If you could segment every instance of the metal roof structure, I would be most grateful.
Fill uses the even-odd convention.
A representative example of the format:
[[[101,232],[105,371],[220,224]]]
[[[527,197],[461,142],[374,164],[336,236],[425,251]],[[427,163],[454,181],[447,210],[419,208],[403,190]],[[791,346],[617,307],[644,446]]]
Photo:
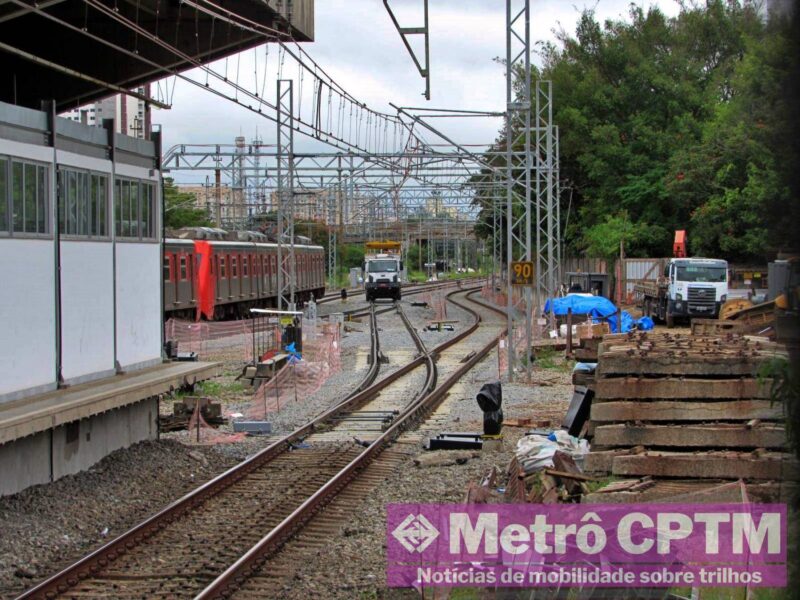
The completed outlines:
[[[230,21],[219,18],[220,7],[201,0],[42,0],[4,0],[0,8],[0,101],[38,109],[43,101],[56,100],[56,110],[60,112],[229,55],[263,44],[266,32],[284,41],[309,41],[313,39],[314,0],[230,0],[225,3],[223,14],[230,15]]]

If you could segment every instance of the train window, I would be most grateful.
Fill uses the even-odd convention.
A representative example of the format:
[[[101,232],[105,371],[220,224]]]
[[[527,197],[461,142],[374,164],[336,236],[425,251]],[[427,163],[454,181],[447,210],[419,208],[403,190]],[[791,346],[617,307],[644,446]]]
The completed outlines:
[[[242,277],[248,277],[249,275],[249,262],[248,255],[243,255],[242,258]]]
[[[224,256],[220,256],[219,259],[219,269],[220,277],[221,279],[225,279],[227,278],[226,269],[226,257]]]
[[[187,280],[187,261],[185,255],[180,255],[180,280]]]
[[[193,277],[194,268],[194,263],[190,255],[187,259],[187,279],[192,281]]]
[[[231,277],[235,279],[236,278],[238,278],[238,257],[235,255],[230,257],[231,263]]]
[[[171,281],[172,277],[171,276],[171,258],[168,254],[164,256],[163,271],[163,275],[164,281]]]

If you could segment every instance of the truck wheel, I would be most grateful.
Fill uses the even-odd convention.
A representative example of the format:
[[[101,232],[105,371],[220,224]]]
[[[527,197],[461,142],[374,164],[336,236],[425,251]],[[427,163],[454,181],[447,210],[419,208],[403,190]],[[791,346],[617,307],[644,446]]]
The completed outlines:
[[[671,314],[667,314],[666,319],[666,323],[667,327],[671,329],[672,328],[674,327],[674,316]]]

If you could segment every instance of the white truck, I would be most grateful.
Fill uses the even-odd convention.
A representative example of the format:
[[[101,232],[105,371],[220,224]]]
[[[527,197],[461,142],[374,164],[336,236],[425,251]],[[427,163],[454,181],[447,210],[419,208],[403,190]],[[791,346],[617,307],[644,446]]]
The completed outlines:
[[[671,258],[665,268],[663,277],[659,277],[655,282],[634,285],[634,292],[642,308],[644,315],[656,318],[666,323],[668,327],[673,327],[677,319],[689,319],[693,317],[718,318],[720,307],[727,301],[728,291],[728,265],[725,260],[700,258]]]
[[[388,241],[380,242],[373,241],[365,243],[366,249],[363,271],[366,301],[371,302],[378,298],[388,298],[399,301],[401,297],[401,284],[403,265],[400,252],[401,246],[400,242]]]

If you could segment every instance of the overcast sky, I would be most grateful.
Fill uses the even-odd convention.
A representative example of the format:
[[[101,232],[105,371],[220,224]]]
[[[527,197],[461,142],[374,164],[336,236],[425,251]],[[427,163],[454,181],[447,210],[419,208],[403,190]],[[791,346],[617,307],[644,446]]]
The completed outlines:
[[[315,42],[303,44],[306,51],[352,95],[377,110],[394,113],[388,102],[403,106],[421,106],[502,111],[505,103],[504,70],[493,58],[505,56],[505,3],[501,0],[430,0],[431,101],[427,103],[422,95],[424,85],[391,22],[381,0],[316,0]],[[175,85],[171,111],[154,110],[153,121],[163,126],[166,147],[176,144],[232,143],[234,137],[241,134],[249,141],[259,132],[261,139],[274,141],[274,123],[180,80]],[[554,40],[553,29],[563,28],[572,33],[583,6],[594,6],[598,19],[627,18],[630,2],[626,0],[602,0],[587,4],[580,0],[533,0],[531,12],[532,40]],[[272,45],[268,53],[264,47],[227,60],[228,75],[232,76],[238,63],[240,80],[253,89],[256,83],[265,90],[265,98],[274,99],[277,53]],[[459,143],[492,143],[501,124],[500,118],[438,119],[433,122],[455,137]],[[421,0],[391,0],[401,26],[422,26]],[[657,5],[668,15],[678,14],[679,6],[674,0],[637,2],[643,6]],[[320,146],[300,135],[295,142],[296,151],[311,151]],[[296,69],[284,68],[283,77],[296,76]],[[225,71],[225,60],[214,64],[217,71]],[[306,78],[304,94],[309,97],[312,91]],[[196,80],[204,81],[206,75],[191,73]],[[265,58],[269,67],[264,82],[263,67]],[[176,173],[176,180],[188,181]],[[253,65],[259,63],[258,76]]]

